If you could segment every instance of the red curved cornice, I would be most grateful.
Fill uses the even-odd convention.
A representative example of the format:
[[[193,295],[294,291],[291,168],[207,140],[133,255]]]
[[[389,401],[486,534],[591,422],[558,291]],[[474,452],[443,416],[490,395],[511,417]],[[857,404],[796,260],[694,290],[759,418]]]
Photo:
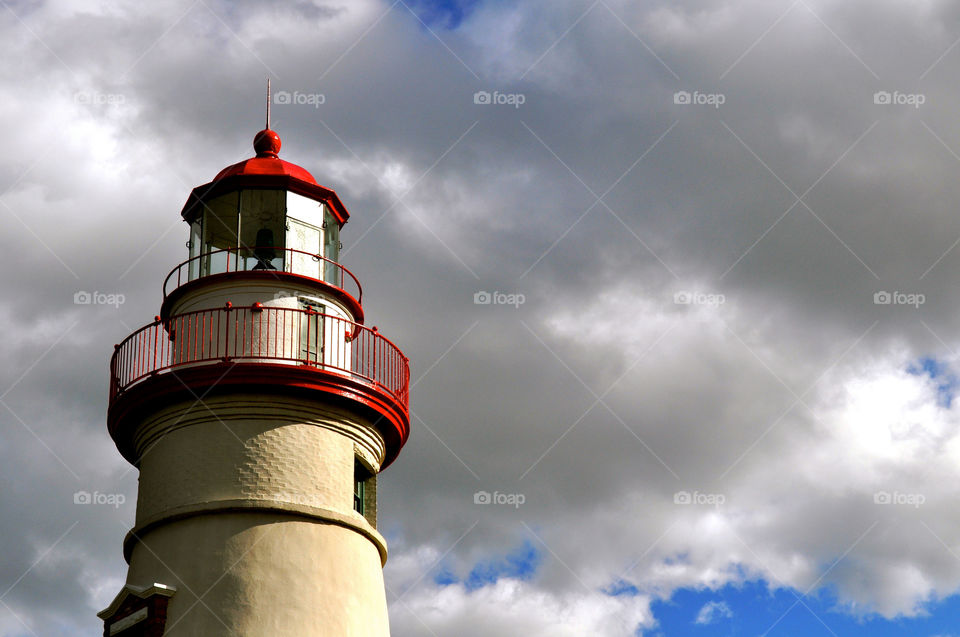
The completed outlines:
[[[229,174],[193,189],[181,212],[181,216],[191,224],[201,212],[207,200],[231,192],[247,189],[273,189],[289,191],[328,205],[342,227],[349,218],[349,213],[333,190],[308,181],[291,174],[281,173],[277,174]]]
[[[199,397],[228,395],[234,393],[262,393],[320,398],[324,402],[334,401],[344,407],[356,410],[368,418],[383,437],[385,444],[384,468],[395,460],[409,435],[409,409],[390,393],[374,385],[314,367],[248,362],[220,362],[176,369],[175,372],[160,372],[137,383],[120,394],[112,401],[108,410],[108,429],[122,455],[134,465],[137,461],[134,445],[133,428],[143,416],[179,401],[197,402]]]

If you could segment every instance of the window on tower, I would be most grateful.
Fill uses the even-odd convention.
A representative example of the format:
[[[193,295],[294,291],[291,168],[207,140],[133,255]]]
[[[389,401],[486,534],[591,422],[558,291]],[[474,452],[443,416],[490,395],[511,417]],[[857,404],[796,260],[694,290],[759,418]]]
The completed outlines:
[[[376,528],[376,474],[366,467],[360,460],[356,459],[354,473],[354,510],[362,515],[372,527]]]
[[[364,489],[366,477],[362,466],[358,461],[355,466],[354,487],[354,510],[362,515],[364,512]]]

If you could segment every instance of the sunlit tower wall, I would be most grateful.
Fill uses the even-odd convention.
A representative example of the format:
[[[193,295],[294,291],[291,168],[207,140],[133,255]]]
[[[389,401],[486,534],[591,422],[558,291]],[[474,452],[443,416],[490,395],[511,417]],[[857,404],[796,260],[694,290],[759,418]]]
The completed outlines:
[[[105,636],[120,637],[166,635],[178,637],[245,636],[389,636],[382,568],[387,556],[386,542],[376,529],[376,482],[378,473],[396,459],[409,433],[409,365],[404,354],[375,328],[365,327],[360,283],[339,261],[340,231],[350,216],[335,192],[318,184],[307,170],[278,158],[280,139],[269,127],[254,137],[255,157],[223,169],[212,182],[193,189],[181,213],[189,227],[188,258],[165,277],[160,315],[116,346],[112,360],[108,428],[121,454],[140,471],[135,525],[124,539],[123,552],[129,565],[125,587],[102,613]]]

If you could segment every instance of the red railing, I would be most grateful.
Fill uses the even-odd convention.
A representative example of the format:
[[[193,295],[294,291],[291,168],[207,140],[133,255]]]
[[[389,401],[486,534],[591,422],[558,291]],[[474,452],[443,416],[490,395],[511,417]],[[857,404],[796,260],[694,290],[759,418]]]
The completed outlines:
[[[377,331],[342,318],[305,309],[260,306],[232,307],[228,304],[225,308],[194,311],[155,321],[133,333],[116,347],[111,363],[111,402],[127,389],[149,376],[176,368],[221,362],[289,364],[345,375],[375,387],[400,403],[406,412],[409,407],[409,361],[399,349]]]
[[[300,274],[321,280],[350,294],[358,303],[362,303],[362,287],[354,274],[337,262],[320,255],[290,248],[279,248],[249,247],[224,249],[202,254],[185,261],[172,270],[165,279],[163,286],[164,299],[171,292],[187,282],[210,275],[232,272],[261,271],[265,273],[278,272]],[[269,259],[256,256],[257,251],[272,251],[276,255]],[[308,267],[301,267],[302,262],[308,263]]]

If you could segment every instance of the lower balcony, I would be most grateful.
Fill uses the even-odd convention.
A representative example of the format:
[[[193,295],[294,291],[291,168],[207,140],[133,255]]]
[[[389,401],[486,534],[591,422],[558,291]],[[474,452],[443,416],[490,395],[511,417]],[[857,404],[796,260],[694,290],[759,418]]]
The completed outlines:
[[[260,306],[227,307],[182,313],[144,326],[117,345],[111,362],[110,395],[108,420],[112,435],[130,413],[167,400],[172,394],[189,392],[198,397],[215,388],[220,391],[261,389],[325,393],[333,399],[350,401],[369,411],[395,457],[409,433],[409,361],[399,349],[378,331],[340,317],[305,309]]]

